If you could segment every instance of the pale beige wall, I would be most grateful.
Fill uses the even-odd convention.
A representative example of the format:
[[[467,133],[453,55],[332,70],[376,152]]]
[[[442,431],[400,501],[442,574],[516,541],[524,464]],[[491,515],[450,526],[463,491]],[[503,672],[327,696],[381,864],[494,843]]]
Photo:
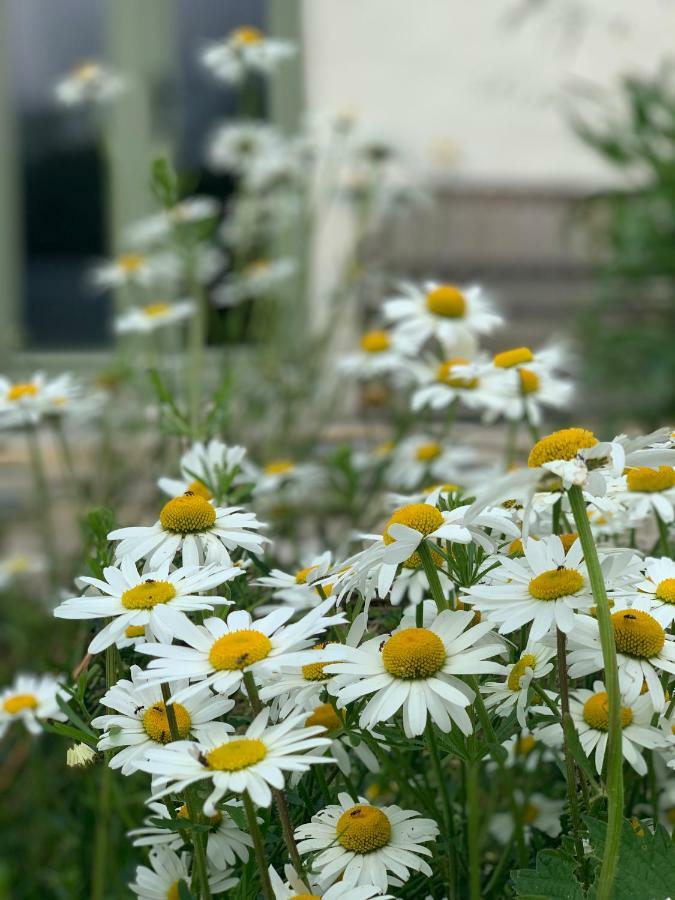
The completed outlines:
[[[575,80],[586,79],[598,85],[614,86],[619,72],[652,72],[667,53],[675,54],[675,3],[668,0],[554,0],[539,4],[546,9],[517,26],[507,24],[509,14],[526,0],[304,0],[304,21],[307,97],[310,112],[350,109],[360,115],[373,135],[387,138],[401,146],[414,169],[438,179],[447,177],[446,150],[455,146],[458,156],[454,175],[470,181],[572,185],[591,183],[607,175],[592,154],[581,146],[565,122],[561,104]]]

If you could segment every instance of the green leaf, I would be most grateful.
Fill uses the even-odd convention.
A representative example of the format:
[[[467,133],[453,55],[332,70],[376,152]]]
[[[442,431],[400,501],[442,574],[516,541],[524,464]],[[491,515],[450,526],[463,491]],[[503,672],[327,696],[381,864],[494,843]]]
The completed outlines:
[[[46,732],[57,734],[61,736],[70,738],[78,742],[82,742],[95,749],[97,741],[88,734],[75,727],[59,722],[49,722],[41,719],[41,723]]]
[[[522,900],[584,900],[585,895],[582,886],[576,877],[574,861],[557,851],[543,850],[536,855],[536,870],[519,870],[512,873],[511,878],[516,890],[516,896]]]
[[[239,806],[226,805],[223,809],[232,819],[238,828],[244,831],[248,831],[248,823],[243,809]]]
[[[569,750],[573,758],[579,767],[584,773],[595,790],[599,790],[597,782],[597,774],[593,766],[584,751],[580,743],[579,738],[570,714],[566,713],[563,717],[563,728]]]
[[[187,885],[184,879],[181,879],[178,883],[178,890],[179,900],[195,900]]]
[[[159,158],[153,161],[151,169],[151,188],[155,196],[162,205],[166,208],[171,208],[178,202],[179,196],[179,189],[178,176],[169,162],[166,158]]]
[[[623,821],[618,864],[612,891],[612,900],[635,900],[641,898],[652,900],[666,900],[675,894],[675,846],[662,826],[657,826],[654,835],[646,828],[638,835],[629,822]],[[603,859],[607,827],[606,823],[590,817],[585,817],[595,855],[600,859]],[[594,897],[596,893],[592,890],[588,897]]]
[[[197,823],[183,817],[174,819],[158,817],[151,817],[149,820],[150,824],[161,829],[178,832],[188,831],[209,832],[211,825],[203,823]]]
[[[88,737],[88,743],[92,739],[96,740],[98,736],[80,716],[57,694],[55,698],[60,709],[66,716],[68,720]]]

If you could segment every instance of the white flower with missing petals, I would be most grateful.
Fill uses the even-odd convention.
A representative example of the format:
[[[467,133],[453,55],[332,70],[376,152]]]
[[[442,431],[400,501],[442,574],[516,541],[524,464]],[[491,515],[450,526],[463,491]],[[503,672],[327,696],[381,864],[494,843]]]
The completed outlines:
[[[554,650],[539,644],[531,644],[524,649],[516,663],[510,664],[506,669],[506,679],[502,682],[488,682],[481,686],[481,692],[485,697],[485,705],[489,710],[494,708],[496,715],[504,717],[510,715],[515,707],[517,719],[522,729],[527,727],[526,717],[528,709],[529,687],[533,678],[541,679],[553,669],[551,659],[556,655]]]
[[[179,882],[184,882],[187,888],[190,884],[192,863],[190,854],[184,853],[179,856],[172,850],[166,847],[158,847],[151,850],[149,856],[150,867],[140,866],[136,867],[135,881],[129,885],[139,900],[179,900]],[[231,889],[238,883],[238,879],[231,877],[229,872],[225,870],[208,874],[209,888],[214,894]]]

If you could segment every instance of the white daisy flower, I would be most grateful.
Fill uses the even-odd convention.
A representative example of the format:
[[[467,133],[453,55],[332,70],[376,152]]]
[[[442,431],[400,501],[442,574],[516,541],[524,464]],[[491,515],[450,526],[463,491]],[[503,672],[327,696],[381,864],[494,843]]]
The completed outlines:
[[[122,334],[133,333],[146,334],[176,323],[185,321],[193,316],[196,308],[193,299],[173,302],[158,301],[128,310],[116,318],[114,324],[115,333]]]
[[[189,491],[211,501],[216,493],[223,493],[222,487],[233,483],[242,470],[245,475],[248,465],[245,460],[246,448],[236,445],[228,445],[217,439],[212,439],[206,443],[196,442],[181,456],[180,465],[181,478],[175,479],[162,477],[158,481],[158,486],[165,494],[174,497]]]
[[[652,601],[648,599],[637,598],[631,606],[614,606],[611,615],[616,647],[620,690],[627,704],[632,705],[640,695],[645,682],[654,712],[663,710],[666,696],[658,673],[665,672],[675,675],[675,640],[649,611]],[[598,623],[593,617],[578,617],[569,645],[571,649],[568,658],[570,676],[575,678],[602,670],[604,666]]]
[[[312,752],[329,744],[328,739],[317,736],[324,730],[318,727],[303,728],[304,712],[271,726],[268,725],[269,710],[263,710],[256,717],[242,736],[231,736],[220,722],[204,730],[198,742],[182,741],[148,751],[144,769],[169,781],[169,785],[156,794],[153,799],[184,790],[187,786],[205,779],[211,779],[214,788],[204,804],[205,815],[215,815],[216,805],[225,794],[247,792],[255,806],[268,807],[272,800],[271,788],[284,789],[284,772],[306,772],[314,764],[325,764],[333,761],[329,758],[319,756]]]
[[[328,691],[337,698],[338,706],[342,707],[369,694],[375,694],[361,711],[360,726],[371,730],[378,722],[390,720],[402,707],[404,731],[409,738],[423,733],[429,716],[443,732],[449,732],[454,721],[464,734],[470,734],[473,726],[465,708],[474,700],[474,693],[457,676],[461,675],[503,672],[503,666],[489,659],[503,651],[502,644],[496,640],[492,643],[483,640],[491,631],[490,623],[470,624],[474,617],[473,612],[444,610],[426,627],[400,627],[388,637],[377,636],[356,647],[343,646],[344,662],[331,663],[325,667],[327,673],[336,675],[328,684]]]
[[[48,380],[43,372],[36,372],[28,381],[14,381],[4,376],[0,376],[0,423],[8,427],[14,427],[28,422],[35,423],[41,418],[44,406],[44,394]]]
[[[470,361],[463,357],[454,357],[440,362],[427,363],[420,376],[421,386],[416,389],[411,398],[411,408],[415,411],[428,407],[435,410],[445,408],[458,400],[469,409],[480,411],[487,411],[495,405],[495,394],[480,376],[470,371]]]
[[[297,270],[297,262],[288,256],[275,259],[260,259],[254,260],[219,286],[213,292],[213,301],[217,306],[226,307],[237,305],[245,300],[253,299],[271,294],[293,277]]]
[[[104,732],[98,743],[98,750],[119,750],[110,760],[110,768],[121,769],[122,774],[127,775],[139,770],[148,750],[158,745],[165,745],[172,742],[170,724],[160,685],[148,685],[139,666],[130,666],[130,680],[121,679],[107,691],[101,701],[102,706],[118,712],[95,717],[92,721],[92,726]],[[205,728],[234,707],[234,700],[213,695],[205,685],[182,703],[174,702],[172,706],[181,742],[191,737],[198,739]],[[187,681],[169,681],[171,692],[176,693],[186,686]],[[223,726],[231,731],[232,726]]]
[[[17,553],[4,558],[0,562],[0,590],[4,590],[16,580],[26,576],[42,573],[46,567],[43,559],[39,557],[35,557]]]
[[[288,573],[278,569],[272,569],[268,575],[258,578],[253,584],[273,589],[272,597],[276,600],[289,605],[296,611],[301,611],[312,608],[332,593],[332,587],[328,584],[321,584],[321,592],[314,582],[321,582],[331,565],[332,555],[330,551],[326,552],[309,560],[308,565],[301,568],[294,573]],[[278,605],[264,604],[256,608],[256,613],[265,613],[273,611]]]
[[[593,754],[596,771],[601,775],[607,746],[609,725],[608,696],[603,681],[594,681],[593,690],[581,689],[573,691],[570,698],[570,711],[582,748],[589,759]],[[640,776],[647,774],[647,765],[642,755],[643,749],[654,749],[663,745],[663,736],[660,730],[650,724],[653,711],[649,696],[644,694],[629,702],[626,698],[622,696],[621,717],[622,753],[624,758]],[[562,727],[558,722],[538,729],[538,736],[551,746],[562,747],[563,741]]]
[[[130,889],[134,892],[139,900],[179,900],[179,884],[182,880],[189,888],[191,877],[191,856],[186,853],[179,855],[167,847],[152,848],[149,854],[150,867],[137,865],[134,882],[129,884]],[[219,871],[208,874],[209,889],[215,894],[230,889],[238,883],[238,879],[231,877],[228,871]]]
[[[552,658],[556,655],[554,650],[540,644],[533,643],[526,646],[516,663],[510,664],[506,667],[506,679],[502,682],[488,682],[481,686],[481,693],[485,695],[485,706],[489,709],[494,709],[497,716],[506,717],[516,708],[517,719],[522,729],[527,727],[526,719],[528,710],[529,687],[533,678],[541,679],[553,669]]]
[[[417,435],[404,439],[395,449],[392,461],[387,473],[388,478],[393,485],[404,490],[415,490],[422,484],[453,481],[461,483],[460,472],[461,467],[474,461],[475,455],[468,447],[445,446],[433,437],[422,435]]]
[[[326,751],[334,760],[340,771],[347,775],[351,773],[353,767],[352,763],[354,756],[370,773],[378,773],[381,767],[380,762],[375,754],[365,741],[344,732],[345,728],[345,721],[341,714],[336,711],[332,703],[319,703],[312,710],[305,720],[305,726],[321,726],[331,741]],[[371,732],[372,739],[382,742],[382,736]],[[282,707],[281,717],[286,714]]]
[[[293,898],[318,898],[318,900],[370,900],[375,897],[381,900],[393,900],[392,895],[381,893],[379,887],[368,885],[355,886],[339,882],[333,885],[326,890],[322,890],[320,885],[314,879],[302,880],[291,866],[285,866],[284,879],[281,878],[271,865],[269,871],[270,880],[275,900],[293,900]]]
[[[162,242],[183,226],[190,226],[216,219],[221,212],[221,204],[217,199],[207,196],[195,195],[182,200],[172,207],[139,220],[126,228],[124,232],[125,239],[130,246],[139,246],[144,247]]]
[[[201,62],[218,79],[230,83],[236,83],[242,80],[249,71],[268,76],[275,71],[280,63],[296,54],[296,45],[290,41],[267,37],[257,27],[245,25],[237,27],[221,40],[210,44],[201,52]]]
[[[521,728],[516,734],[502,743],[502,747],[507,751],[507,757],[504,761],[504,765],[510,768],[519,767],[528,772],[540,772],[542,763],[555,763],[558,757],[555,752],[551,749],[541,740],[537,729],[533,732],[526,728]],[[488,771],[495,771],[498,767],[494,761],[488,761],[487,766]],[[555,703],[555,695],[551,692],[547,693]]]
[[[139,574],[136,565],[130,557],[124,557],[118,566],[107,566],[103,571],[104,580],[86,576],[79,579],[82,583],[94,588],[103,595],[93,594],[67,599],[53,611],[57,618],[76,619],[111,618],[111,622],[96,635],[89,646],[89,653],[97,653],[109,646],[125,634],[127,627],[149,626],[154,636],[166,642],[171,641],[189,612],[208,610],[212,611],[216,605],[229,605],[233,602],[222,596],[201,595],[214,588],[240,576],[243,572],[237,567],[225,568],[219,564],[183,567],[171,571],[168,559],[155,569]]]
[[[292,608],[282,608],[254,621],[248,612],[241,610],[232,611],[225,621],[218,618],[207,618],[203,625],[196,626],[186,618],[174,636],[188,646],[179,646],[172,644],[150,644],[138,646],[138,651],[154,657],[145,674],[152,683],[165,681],[172,677],[187,678],[198,682],[177,692],[171,699],[181,701],[206,685],[221,694],[231,694],[239,687],[246,672],[250,672],[259,680],[280,669],[282,665],[302,664],[335,658],[336,649],[329,645],[321,651],[319,660],[310,648],[315,637],[327,628],[345,622],[342,615],[325,616],[334,604],[328,599],[291,626],[285,624],[295,612]]]
[[[403,357],[400,347],[392,340],[391,336],[386,330],[375,329],[365,332],[360,339],[358,352],[351,353],[341,358],[338,362],[338,370],[362,379],[369,379],[381,377],[407,368],[411,363]]]
[[[212,135],[207,150],[208,162],[214,170],[234,172],[239,175],[244,175],[255,160],[269,155],[284,147],[284,138],[277,128],[264,122],[240,120],[219,127]]]
[[[663,628],[669,627],[675,618],[675,562],[667,557],[656,558],[648,557],[644,564],[644,580],[640,580],[634,588],[644,596],[639,599],[651,601],[646,610],[660,623]]]
[[[626,491],[621,498],[623,503],[628,507],[632,520],[636,522],[655,514],[665,523],[670,524],[675,520],[675,469],[671,466],[662,466],[658,468],[636,467],[627,469],[625,473],[625,481]]]
[[[210,827],[206,840],[206,853],[211,868],[221,870],[226,866],[231,867],[236,865],[238,860],[245,864],[249,857],[249,849],[253,847],[253,838],[238,827],[226,809],[216,811],[209,823]],[[183,838],[179,833],[152,824],[152,819],[163,819],[189,817],[185,803],[176,809],[171,817],[165,802],[150,802],[148,804],[151,814],[142,827],[129,831],[128,835],[132,840],[133,846],[154,846],[165,845],[172,850],[177,850],[183,845]],[[241,802],[233,800],[228,803],[229,807],[241,808]]]
[[[532,839],[531,829],[537,829],[554,838],[559,836],[562,830],[561,818],[564,807],[564,801],[552,799],[540,793],[532,793],[525,803],[521,792],[516,792],[516,798],[524,829],[526,842]],[[490,820],[490,832],[500,843],[505,844],[509,841],[514,829],[513,814],[509,813],[493,813]]]
[[[462,287],[434,282],[426,282],[421,286],[405,282],[400,285],[401,295],[385,301],[383,309],[385,317],[394,324],[394,335],[413,342],[417,349],[431,338],[436,338],[446,351],[472,354],[475,350],[477,335],[490,333],[503,322],[502,318],[493,311],[481,288],[476,285]]]
[[[115,99],[125,91],[127,86],[126,79],[112,69],[96,61],[85,61],[74,68],[69,74],[58,81],[54,88],[54,93],[58,102],[64,106],[73,107],[88,104],[103,104]]]
[[[311,463],[296,463],[289,459],[280,458],[272,460],[264,465],[256,476],[256,482],[253,492],[255,497],[270,494],[274,494],[283,489],[295,495],[299,492],[308,492],[319,486],[323,479],[322,471],[319,466]]]
[[[545,371],[538,371],[532,367],[521,366],[507,371],[496,370],[491,376],[485,376],[486,387],[491,390],[492,410],[496,416],[488,416],[488,421],[500,414],[508,420],[515,421],[526,420],[535,425],[539,425],[543,419],[542,407],[565,408],[571,403],[574,391],[573,384],[568,380]]]
[[[296,829],[295,834],[300,854],[313,854],[311,868],[321,883],[331,884],[339,880],[345,887],[359,887],[363,885],[374,885],[384,892],[393,880],[389,873],[404,882],[408,880],[411,870],[420,872],[429,877],[433,873],[423,857],[432,855],[432,851],[423,845],[435,840],[438,833],[438,825],[434,820],[421,818],[414,810],[404,810],[397,806],[376,807],[360,796],[356,804],[347,793],[339,793],[339,805],[330,805],[312,817],[312,821]]]
[[[589,579],[583,559],[583,551],[580,540],[574,541],[567,552],[559,537],[554,535],[540,540],[530,539],[524,542],[524,558],[498,556],[499,567],[491,570],[486,582],[463,589],[467,601],[492,622],[499,623],[499,633],[509,633],[531,622],[530,641],[540,641],[554,626],[568,634],[575,627],[575,610],[593,608],[594,602]]]
[[[164,254],[160,255],[149,255],[142,253],[130,251],[121,254],[114,259],[104,262],[92,269],[89,278],[92,287],[102,289],[112,289],[127,286],[136,286],[147,287],[156,282],[161,274],[166,274],[166,260],[174,261],[170,268],[171,280],[174,280],[178,273],[175,257]]]
[[[108,540],[119,541],[116,553],[118,559],[128,556],[134,561],[144,558],[151,569],[157,567],[167,560],[172,560],[180,551],[184,566],[194,566],[212,563],[227,565],[231,564],[229,552],[239,548],[256,553],[261,552],[263,545],[269,539],[257,533],[257,529],[265,526],[257,520],[255,514],[246,511],[239,507],[215,507],[199,494],[189,491],[167,502],[161,510],[159,519],[154,525],[122,528],[114,530],[108,536]]]
[[[49,675],[18,674],[11,685],[0,690],[0,738],[2,738],[11,724],[16,721],[20,721],[32,735],[41,734],[42,728],[39,719],[47,719],[65,721],[66,717],[60,710],[57,700],[57,696],[65,701],[69,697],[57,679]]]

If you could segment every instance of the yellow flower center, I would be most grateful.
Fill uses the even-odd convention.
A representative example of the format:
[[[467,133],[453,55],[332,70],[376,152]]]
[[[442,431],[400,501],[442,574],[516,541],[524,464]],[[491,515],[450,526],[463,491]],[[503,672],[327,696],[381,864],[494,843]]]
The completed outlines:
[[[346,810],[340,817],[337,823],[336,830],[339,843],[348,851],[360,854],[366,854],[379,849],[387,845],[391,837],[391,825],[389,819],[383,811],[375,807],[364,804],[357,804]]]
[[[293,896],[293,900],[321,900],[321,897],[319,895],[311,894],[297,894]]]
[[[133,253],[125,254],[118,257],[117,262],[120,269],[126,274],[134,274],[138,272],[144,263],[144,255]]]
[[[311,572],[318,567],[314,565],[298,570],[295,576],[295,580],[297,584],[306,584],[310,572]]]
[[[646,467],[629,468],[626,472],[627,484],[629,491],[644,493],[653,493],[665,491],[675,486],[675,468],[667,466],[662,466],[657,469]]]
[[[578,537],[578,533],[565,533],[558,535],[565,551],[567,553]]]
[[[142,718],[142,725],[147,735],[155,742],[166,744],[172,741],[171,732],[165,703],[161,700],[147,709]],[[172,703],[172,707],[174,712],[179,739],[185,739],[189,734],[191,723],[191,718],[186,708],[178,703]]]
[[[36,696],[32,694],[18,694],[6,698],[3,704],[4,711],[10,715],[15,715],[25,710],[31,710],[36,709],[38,705],[38,701]]]
[[[195,480],[190,483],[188,487],[189,492],[206,500],[209,501],[213,499],[213,495],[207,486],[201,480]]]
[[[180,900],[179,883],[179,879],[178,881],[173,882],[168,891],[166,896],[166,900]]]
[[[597,730],[609,731],[609,720],[608,697],[607,692],[600,692],[595,694],[586,701],[583,708],[583,719],[589,726]],[[632,709],[629,707],[621,707],[621,727],[624,728],[631,724],[633,717]]]
[[[418,461],[425,462],[429,462],[437,458],[440,454],[442,450],[441,445],[436,442],[430,442],[419,445],[415,451],[415,457]]]
[[[478,387],[480,379],[457,376],[453,376],[453,369],[458,366],[467,365],[468,360],[461,358],[454,358],[440,363],[436,372],[436,380],[451,387],[459,389],[474,389]]]
[[[655,596],[662,601],[670,604],[675,603],[675,578],[667,578],[659,583],[656,589]]]
[[[533,735],[525,735],[518,740],[515,747],[516,751],[516,755],[524,757],[529,755],[532,752],[536,745],[536,740]]]
[[[367,353],[380,353],[389,349],[391,343],[389,336],[385,331],[379,330],[372,330],[364,334],[361,338],[360,343],[361,349]]]
[[[403,524],[417,531],[424,536],[430,534],[440,527],[444,521],[443,516],[437,508],[428,504],[408,504],[396,510],[389,519],[383,533],[383,541],[387,546],[395,541],[388,533],[389,527],[394,524]],[[416,568],[422,565],[418,551],[410,555],[402,564],[407,568]],[[439,562],[443,562],[438,554],[433,555]]]
[[[230,34],[230,40],[237,45],[248,45],[260,43],[264,40],[264,35],[259,29],[253,26],[242,26],[233,30]]]
[[[170,312],[171,307],[169,303],[160,301],[154,303],[148,304],[143,307],[143,310],[146,316],[153,317],[162,316]]]
[[[508,548],[507,552],[509,556],[520,556],[524,555],[524,549],[522,539],[518,538],[511,541]]]
[[[575,457],[579,450],[592,447],[598,443],[592,432],[582,428],[568,428],[554,432],[538,441],[533,447],[529,454],[528,467],[538,467],[546,463],[558,460],[571,460]]]
[[[302,666],[302,673],[305,680],[312,681],[324,681],[331,677],[330,675],[325,673],[324,670],[325,666],[329,664],[328,662],[321,662],[317,663],[312,663]],[[322,643],[318,643],[312,648],[315,650],[321,650],[330,644],[336,642],[324,642]]]
[[[243,669],[267,657],[272,649],[272,644],[268,637],[260,631],[252,629],[242,629],[224,635],[217,639],[212,646],[209,655],[209,660],[214,669],[231,671]]]
[[[6,397],[7,401],[15,402],[25,398],[34,396],[38,394],[38,387],[32,383],[18,383],[13,385],[8,389]]]
[[[537,820],[540,812],[539,808],[533,804],[528,803],[523,806],[522,813],[522,818],[523,824],[531,824]]]
[[[532,362],[534,358],[532,351],[527,347],[520,347],[498,353],[493,358],[493,362],[494,366],[505,369],[514,367],[524,363]]]
[[[612,614],[612,620],[617,651],[629,656],[637,658],[650,658],[658,655],[665,644],[665,632],[661,625],[649,614],[640,610],[631,609],[617,612]]]
[[[466,310],[466,301],[462,292],[454,285],[445,284],[439,286],[428,293],[426,299],[427,309],[433,314],[445,318],[451,318],[455,319],[464,317]]]
[[[77,80],[85,81],[89,81],[93,79],[98,75],[100,68],[98,64],[93,62],[84,62],[75,68],[72,73]]]
[[[156,605],[170,602],[176,595],[176,590],[170,582],[162,581],[147,580],[124,592],[121,597],[122,605],[128,609],[153,609]]]
[[[143,637],[145,634],[145,628],[144,624],[139,626],[128,626],[125,630],[125,637],[128,638]]]
[[[576,570],[562,567],[546,571],[535,577],[529,582],[528,589],[531,596],[539,600],[550,601],[577,593],[584,585],[583,576]]]
[[[288,460],[277,460],[269,463],[264,467],[264,473],[268,475],[279,475],[291,472],[294,468],[294,464]]]
[[[160,513],[160,523],[165,530],[181,534],[196,533],[208,530],[214,524],[216,517],[215,508],[203,497],[188,491],[186,493],[169,501],[162,509]]]
[[[318,726],[324,727],[328,731],[333,731],[342,728],[344,723],[331,704],[321,704],[308,716],[305,722],[305,727]]]
[[[207,765],[213,770],[233,772],[248,768],[265,759],[267,752],[266,745],[259,739],[239,738],[228,742],[212,750],[206,754]]]
[[[534,670],[536,663],[536,659],[534,655],[530,654],[525,654],[515,663],[507,679],[507,685],[510,690],[515,692],[520,690],[520,680],[523,676],[528,668]]]
[[[446,656],[444,644],[436,634],[428,629],[411,627],[396,633],[386,641],[382,650],[382,661],[387,671],[398,678],[406,680],[423,679],[431,677],[443,666]]]
[[[535,393],[539,390],[540,384],[540,378],[536,373],[528,369],[522,368],[518,370],[518,374],[520,382],[520,387],[523,394],[530,394]]]

